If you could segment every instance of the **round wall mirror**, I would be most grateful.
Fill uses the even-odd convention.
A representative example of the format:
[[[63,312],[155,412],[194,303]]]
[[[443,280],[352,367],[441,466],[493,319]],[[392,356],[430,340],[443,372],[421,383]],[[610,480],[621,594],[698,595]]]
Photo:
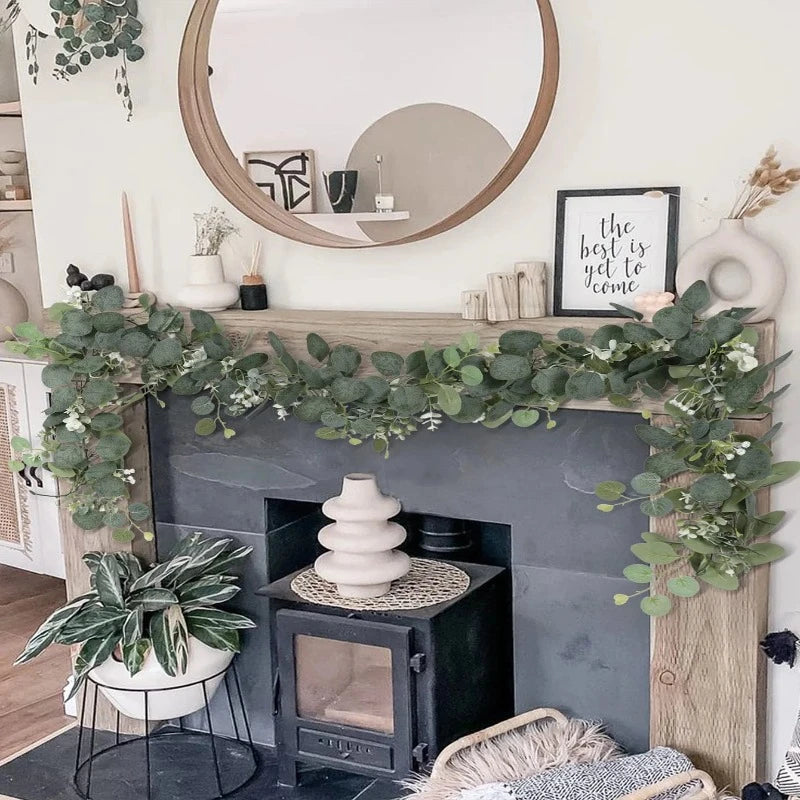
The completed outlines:
[[[550,0],[309,0],[196,0],[186,31],[180,64],[180,101],[190,143],[209,178],[234,206],[272,231],[305,243],[334,247],[369,247],[419,241],[459,225],[492,202],[517,176],[536,149],[553,107],[558,78],[558,39]]]

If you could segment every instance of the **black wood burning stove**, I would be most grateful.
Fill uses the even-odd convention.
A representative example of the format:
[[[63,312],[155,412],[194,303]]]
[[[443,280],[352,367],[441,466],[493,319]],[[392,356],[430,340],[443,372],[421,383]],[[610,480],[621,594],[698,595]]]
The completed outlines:
[[[355,612],[308,603],[290,590],[293,574],[262,589],[270,599],[274,675],[276,679],[274,706],[280,784],[297,785],[298,763],[310,763],[388,779],[404,778],[454,740],[510,716],[513,712],[512,635],[509,572],[497,567],[458,563],[471,579],[470,588],[460,598],[421,610],[396,612]]]

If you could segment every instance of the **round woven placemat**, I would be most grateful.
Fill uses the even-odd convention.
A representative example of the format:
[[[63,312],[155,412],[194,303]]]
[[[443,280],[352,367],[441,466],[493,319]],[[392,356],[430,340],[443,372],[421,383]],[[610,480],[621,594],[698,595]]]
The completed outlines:
[[[350,610],[374,611],[413,610],[424,608],[457,598],[466,592],[470,584],[470,577],[462,570],[446,562],[413,558],[411,562],[411,569],[406,576],[393,583],[390,592],[382,597],[365,599],[344,598],[339,595],[335,585],[323,580],[312,568],[301,573],[291,582],[291,589],[303,599],[320,605],[343,608]]]

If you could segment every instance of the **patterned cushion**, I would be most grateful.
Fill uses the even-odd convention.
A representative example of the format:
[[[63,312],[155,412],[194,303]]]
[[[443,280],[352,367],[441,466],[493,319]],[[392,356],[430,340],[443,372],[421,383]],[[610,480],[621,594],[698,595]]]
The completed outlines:
[[[614,800],[675,775],[692,770],[694,766],[686,756],[670,748],[660,747],[643,754],[604,761],[592,764],[576,764],[546,771],[538,775],[522,780],[504,784],[493,784],[460,793],[460,800]],[[659,796],[657,800],[674,800],[693,795],[701,786],[697,781]]]

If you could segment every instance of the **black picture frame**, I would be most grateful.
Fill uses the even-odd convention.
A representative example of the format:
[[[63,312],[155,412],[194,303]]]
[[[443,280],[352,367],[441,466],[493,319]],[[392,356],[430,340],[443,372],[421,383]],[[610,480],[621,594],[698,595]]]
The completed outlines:
[[[651,187],[640,188],[594,189],[561,190],[557,192],[557,202],[554,271],[554,316],[595,317],[626,317],[623,313],[617,311],[609,303],[605,309],[595,308],[574,308],[566,306],[563,301],[564,281],[570,277],[565,275],[565,228],[567,217],[569,200],[574,198],[605,197],[641,196],[659,192],[668,198],[663,291],[675,293],[675,278],[678,256],[678,237],[681,187]],[[626,301],[620,305],[629,305]]]

